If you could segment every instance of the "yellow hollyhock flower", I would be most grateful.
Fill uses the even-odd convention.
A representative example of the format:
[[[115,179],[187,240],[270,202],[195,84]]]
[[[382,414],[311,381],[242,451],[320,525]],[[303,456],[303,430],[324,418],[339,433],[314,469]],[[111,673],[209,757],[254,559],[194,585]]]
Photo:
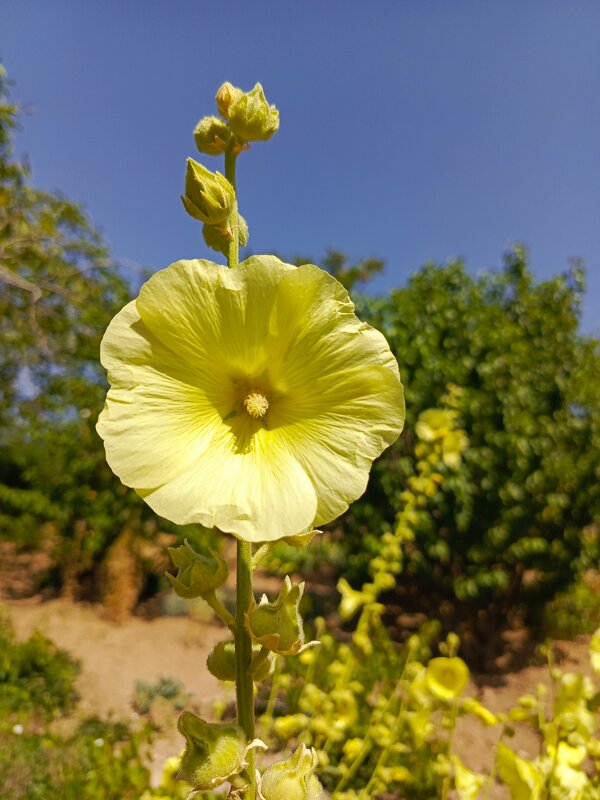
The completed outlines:
[[[404,421],[404,401],[397,364],[383,335],[358,319],[345,289],[332,277],[312,264],[295,268],[270,256],[256,256],[231,269],[206,261],[179,261],[155,275],[142,287],[139,296],[113,318],[102,341],[101,358],[111,385],[97,428],[104,441],[108,463],[124,484],[134,488],[158,514],[178,524],[197,523],[221,529],[249,542],[268,541],[291,535],[337,518],[365,489],[372,460],[398,437]]]

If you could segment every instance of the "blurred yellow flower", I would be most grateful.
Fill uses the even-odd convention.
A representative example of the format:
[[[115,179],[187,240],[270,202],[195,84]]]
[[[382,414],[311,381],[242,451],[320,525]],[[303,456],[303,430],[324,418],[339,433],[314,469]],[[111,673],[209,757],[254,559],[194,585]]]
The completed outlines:
[[[221,529],[249,542],[266,541],[292,535],[338,517],[365,489],[372,460],[398,437],[404,422],[404,401],[397,364],[383,335],[358,319],[346,291],[335,279],[315,266],[292,267],[271,256],[256,256],[231,269],[206,261],[179,261],[155,275],[141,288],[140,295],[114,317],[102,341],[101,355],[111,386],[98,426],[111,468],[127,486],[133,487],[158,514],[178,524],[197,523]]]
[[[544,779],[538,766],[532,762],[520,758],[508,747],[501,741],[496,750],[496,763],[499,775],[511,792],[511,800],[540,800]]]
[[[463,764],[458,756],[452,755],[452,761],[454,769],[454,776],[455,788],[458,800],[477,800],[481,790],[486,780],[486,776],[472,771]]]
[[[600,627],[594,633],[591,639],[589,647],[592,667],[596,673],[600,675]]]
[[[456,698],[462,693],[469,679],[469,669],[463,660],[457,657],[439,657],[430,660],[427,665],[426,672],[427,689],[438,699],[446,701]]]

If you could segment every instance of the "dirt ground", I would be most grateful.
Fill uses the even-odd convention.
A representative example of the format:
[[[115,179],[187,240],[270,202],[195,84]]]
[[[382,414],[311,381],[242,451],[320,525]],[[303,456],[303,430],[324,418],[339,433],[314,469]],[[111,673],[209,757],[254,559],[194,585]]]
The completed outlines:
[[[198,713],[210,715],[213,702],[219,699],[233,700],[205,667],[206,657],[213,645],[223,637],[223,628],[206,615],[200,618],[187,616],[160,616],[149,620],[133,617],[118,625],[106,620],[100,607],[59,600],[41,602],[33,600],[3,602],[9,610],[18,638],[25,638],[37,629],[80,661],[81,669],[78,686],[81,697],[79,711],[81,715],[97,714],[122,719],[136,718],[132,706],[132,697],[136,680],[154,683],[161,677],[179,678],[191,695],[191,701]],[[506,710],[525,692],[534,690],[538,682],[550,683],[547,667],[534,666],[503,676],[480,676],[473,681],[469,693],[477,697],[492,711]],[[468,720],[462,720],[455,734],[455,747],[468,767],[489,773],[499,732],[496,727],[486,728]],[[166,715],[153,748],[152,775],[157,780],[165,759],[179,752],[182,743],[174,725],[174,717]],[[564,656],[558,665],[564,670],[577,670],[591,676],[587,646],[590,637],[581,637],[573,642],[557,643],[558,652]],[[539,744],[531,732],[519,731],[510,745],[521,755],[537,755]]]

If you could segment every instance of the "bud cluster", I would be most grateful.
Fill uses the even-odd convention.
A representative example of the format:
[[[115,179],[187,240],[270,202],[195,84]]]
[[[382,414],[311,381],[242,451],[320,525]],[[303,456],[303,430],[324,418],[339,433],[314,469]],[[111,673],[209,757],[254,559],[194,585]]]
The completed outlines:
[[[257,83],[251,91],[245,92],[227,82],[220,87],[215,98],[220,117],[207,115],[199,121],[194,131],[194,139],[199,152],[209,155],[237,154],[248,147],[251,141],[265,141],[271,138],[279,128],[279,113],[275,106],[268,103],[261,85]],[[234,188],[220,172],[212,172],[189,157],[187,162],[185,193],[181,198],[185,209],[193,218],[203,222],[203,237],[207,246],[226,255],[230,244],[236,233],[239,244],[245,246],[248,240],[248,225],[238,212]]]

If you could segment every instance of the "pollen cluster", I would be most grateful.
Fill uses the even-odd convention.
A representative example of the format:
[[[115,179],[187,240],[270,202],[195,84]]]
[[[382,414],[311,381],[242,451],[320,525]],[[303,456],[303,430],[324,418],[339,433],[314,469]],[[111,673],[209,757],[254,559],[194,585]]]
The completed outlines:
[[[248,414],[257,419],[264,417],[269,407],[269,403],[267,397],[262,393],[255,391],[248,392],[243,401],[243,404]]]

